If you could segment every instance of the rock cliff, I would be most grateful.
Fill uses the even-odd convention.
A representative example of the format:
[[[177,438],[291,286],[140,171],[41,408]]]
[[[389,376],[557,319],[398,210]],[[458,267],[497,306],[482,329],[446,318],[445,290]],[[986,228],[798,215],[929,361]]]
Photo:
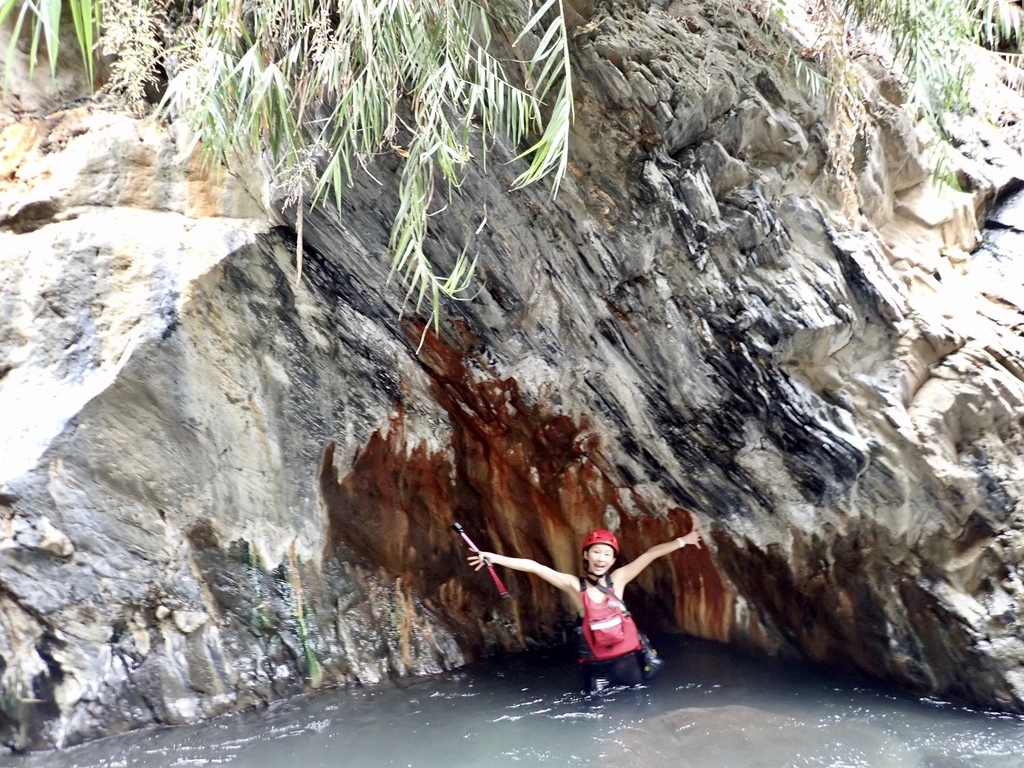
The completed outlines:
[[[345,210],[318,208],[305,215],[305,271],[296,281],[293,232],[270,185],[251,167],[203,169],[176,129],[89,105],[6,121],[0,141],[0,738],[11,749],[57,747],[152,723],[185,723],[324,685],[444,671],[485,653],[560,643],[573,618],[551,588],[516,573],[504,573],[513,598],[501,603],[486,576],[469,571],[450,524],[459,520],[481,546],[575,571],[581,537],[596,525],[617,529],[627,557],[699,525],[709,545],[657,562],[630,590],[640,623],[858,671],[921,693],[1016,711],[1024,710],[1024,533],[1024,268],[1024,169],[1018,107],[1007,101],[1002,128],[964,119],[958,137],[959,193],[937,187],[922,153],[928,140],[878,88],[872,90],[872,128],[857,157],[864,212],[853,220],[840,213],[827,163],[825,105],[773,64],[772,43],[744,7],[676,1],[647,8],[621,2],[586,10],[593,25],[576,37],[577,116],[570,174],[554,202],[540,189],[508,194],[514,165],[471,178],[436,225],[431,247],[439,262],[468,245],[478,256],[476,297],[446,307],[438,335],[402,309],[401,286],[385,285],[397,158],[384,158],[345,192]]]

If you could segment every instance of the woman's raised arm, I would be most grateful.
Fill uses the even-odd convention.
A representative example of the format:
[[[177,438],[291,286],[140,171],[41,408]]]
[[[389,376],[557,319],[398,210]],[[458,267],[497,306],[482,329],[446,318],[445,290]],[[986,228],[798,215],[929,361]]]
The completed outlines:
[[[686,535],[652,547],[629,563],[617,569],[610,574],[617,594],[621,597],[624,587],[635,578],[655,560],[671,553],[688,545],[701,547],[701,539],[698,531],[695,527],[691,532]]]
[[[481,569],[484,565],[484,559],[496,565],[536,575],[574,598],[574,604],[579,603],[582,608],[581,600],[579,596],[579,578],[570,574],[560,572],[527,558],[515,558],[488,552],[480,552],[471,554],[467,559],[475,571]]]

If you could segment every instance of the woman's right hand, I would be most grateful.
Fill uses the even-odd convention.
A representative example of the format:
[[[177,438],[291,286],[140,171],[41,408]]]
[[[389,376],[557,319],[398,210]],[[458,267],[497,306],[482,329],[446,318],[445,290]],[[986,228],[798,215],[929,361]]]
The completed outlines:
[[[475,570],[479,570],[486,565],[486,561],[491,557],[490,553],[482,552],[473,552],[468,558],[468,562]]]

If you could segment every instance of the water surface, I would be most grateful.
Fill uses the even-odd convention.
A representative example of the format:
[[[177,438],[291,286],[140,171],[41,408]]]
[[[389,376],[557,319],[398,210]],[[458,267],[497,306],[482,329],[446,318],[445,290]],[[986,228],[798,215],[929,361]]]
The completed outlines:
[[[1024,764],[1024,721],[1017,718],[968,711],[939,703],[909,699],[848,678],[839,678],[800,664],[745,656],[719,645],[678,637],[661,637],[657,643],[668,662],[665,672],[648,687],[597,697],[583,697],[569,657],[562,651],[492,660],[447,675],[376,688],[337,689],[193,726],[135,732],[67,750],[8,758],[14,768],[152,768],[168,766],[229,766],[235,768],[319,768],[323,766],[399,766],[439,768],[547,765],[700,768],[778,768],[802,766],[896,768],[1021,768]]]

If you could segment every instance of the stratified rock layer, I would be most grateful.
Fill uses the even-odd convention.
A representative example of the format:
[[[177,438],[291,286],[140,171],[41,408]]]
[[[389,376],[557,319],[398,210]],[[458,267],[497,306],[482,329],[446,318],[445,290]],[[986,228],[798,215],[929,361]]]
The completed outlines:
[[[698,524],[709,546],[659,560],[629,589],[640,623],[855,669],[921,692],[1014,710],[1024,709],[1022,606],[1022,308],[1021,155],[965,120],[959,165],[967,192],[939,194],[912,126],[879,94],[859,170],[866,217],[854,228],[832,207],[822,102],[802,95],[771,62],[770,46],[746,11],[676,4],[645,9],[622,5],[596,12],[576,40],[577,120],[571,171],[553,203],[541,189],[508,194],[515,170],[496,164],[490,177],[469,176],[461,195],[436,222],[430,250],[441,263],[466,245],[479,254],[476,298],[446,307],[439,335],[399,312],[401,290],[385,284],[397,157],[385,159],[347,191],[344,212],[318,209],[305,216],[306,256],[301,282],[294,275],[292,234],[228,172],[204,173],[172,130],[85,107],[7,125],[0,147],[0,738],[15,749],[64,745],[153,722],[183,723],[323,685],[448,670],[481,653],[560,643],[572,619],[557,593],[536,579],[504,572],[512,600],[502,603],[486,575],[470,572],[450,524],[458,520],[481,546],[575,571],[581,537],[598,524],[617,529],[627,558]]]

